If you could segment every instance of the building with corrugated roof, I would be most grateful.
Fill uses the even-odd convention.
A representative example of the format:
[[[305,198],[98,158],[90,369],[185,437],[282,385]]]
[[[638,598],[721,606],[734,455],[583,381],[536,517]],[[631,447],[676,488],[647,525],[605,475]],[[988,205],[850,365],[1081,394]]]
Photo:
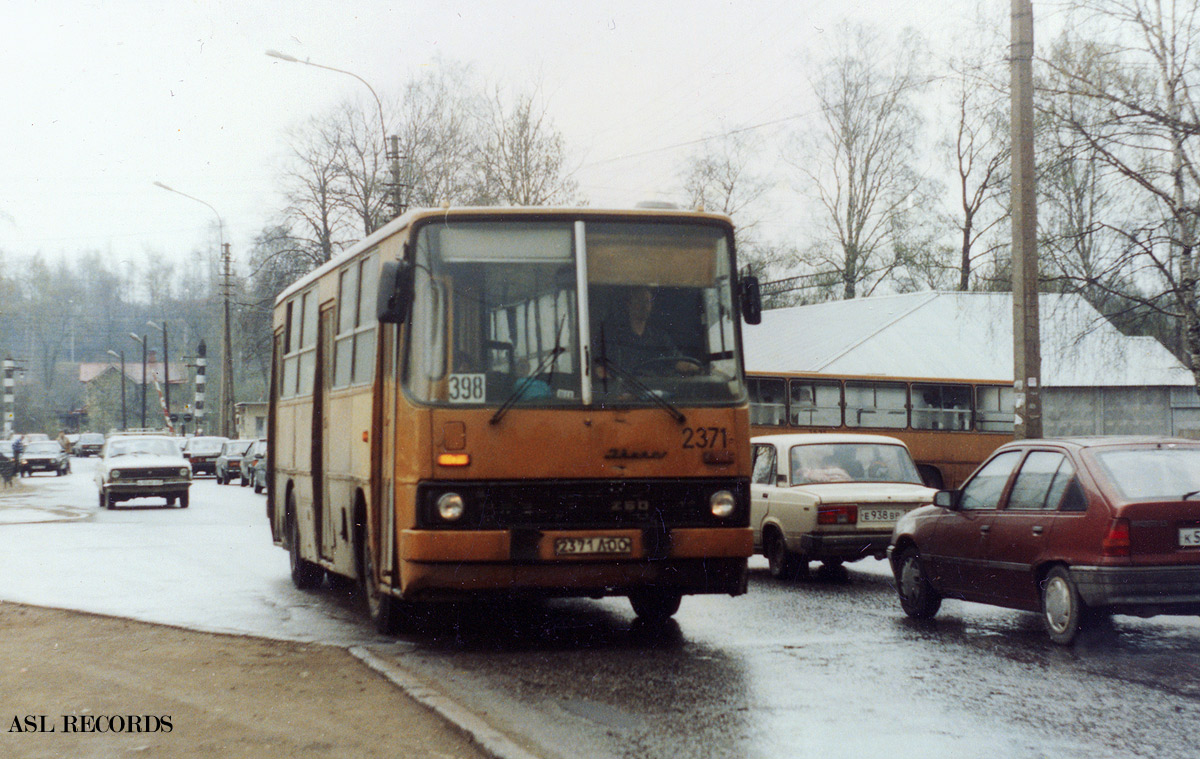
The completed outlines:
[[[1011,382],[1013,378],[1012,298],[1008,293],[956,292],[926,292],[849,300],[764,311],[761,325],[744,327],[746,368],[758,372],[819,372],[824,374]],[[1167,434],[1200,437],[1200,400],[1192,373],[1155,338],[1125,336],[1080,296],[1071,294],[1041,294],[1039,301],[1041,327],[1043,428],[1046,435],[1135,434]]]

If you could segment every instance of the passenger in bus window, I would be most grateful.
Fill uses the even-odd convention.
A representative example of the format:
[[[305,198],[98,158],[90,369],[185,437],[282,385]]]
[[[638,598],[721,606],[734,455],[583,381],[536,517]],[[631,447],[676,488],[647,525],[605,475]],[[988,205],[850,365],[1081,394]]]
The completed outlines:
[[[598,334],[593,335],[594,354],[598,362],[596,370],[597,377],[606,378],[610,375],[606,362],[636,374],[659,374],[667,366],[682,375],[695,375],[703,370],[696,362],[684,356],[668,335],[650,323],[655,296],[649,287],[640,286],[628,289],[624,301],[624,311],[599,326]]]

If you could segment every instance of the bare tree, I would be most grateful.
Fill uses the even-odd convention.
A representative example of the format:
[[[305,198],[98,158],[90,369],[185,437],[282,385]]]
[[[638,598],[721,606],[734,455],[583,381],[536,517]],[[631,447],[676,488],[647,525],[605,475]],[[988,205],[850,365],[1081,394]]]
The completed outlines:
[[[332,194],[336,203],[343,207],[349,215],[356,219],[364,237],[391,219],[388,199],[386,153],[379,112],[374,103],[367,109],[355,102],[346,102],[332,116],[331,126],[336,125],[338,133],[336,140],[331,141],[339,164],[336,179],[332,184]]]
[[[952,157],[957,203],[954,222],[959,234],[956,288],[961,291],[970,290],[973,270],[977,262],[1009,244],[1002,234],[1010,217],[1008,199],[1011,148],[1009,122],[1007,81],[996,81],[1008,75],[1004,66],[1006,53],[993,37],[987,37],[963,48],[967,51],[962,57],[951,61],[954,112],[952,133],[942,144]]]
[[[824,210],[826,244],[815,246],[809,261],[819,271],[833,270],[839,272],[843,297],[852,298],[877,286],[898,265],[893,244],[903,227],[904,217],[926,180],[917,170],[915,160],[921,120],[913,98],[924,83],[917,65],[924,49],[920,38],[907,32],[892,46],[880,34],[863,26],[841,27],[836,34],[837,49],[819,67],[813,84],[821,111],[807,136],[807,150],[792,161],[808,180]]]
[[[469,68],[440,61],[437,66],[405,87],[399,111],[399,141],[404,167],[402,171],[406,205],[435,206],[444,202],[460,203],[472,201],[479,192],[473,164],[479,153],[479,119],[484,110],[481,91],[474,83]]]
[[[290,134],[288,165],[283,178],[287,204],[283,213],[297,252],[318,264],[330,260],[335,253],[354,242],[352,215],[348,213],[344,190],[346,169],[344,147],[346,130],[343,120],[335,115],[310,119],[303,127]]]
[[[1068,35],[1067,54],[1057,55],[1047,62],[1051,71],[1047,112],[1097,158],[1119,193],[1138,198],[1129,205],[1138,212],[1122,219],[1100,219],[1099,226],[1120,239],[1121,257],[1106,269],[1119,268],[1138,291],[1120,293],[1143,308],[1163,311],[1182,321],[1184,357],[1200,385],[1200,309],[1197,304],[1196,225],[1200,199],[1200,176],[1196,162],[1196,140],[1200,132],[1200,114],[1191,93],[1199,83],[1195,46],[1200,38],[1200,9],[1193,3],[1179,4],[1157,0],[1080,0],[1081,16]],[[1076,104],[1074,97],[1092,103],[1069,111],[1062,103]],[[1093,287],[1112,287],[1093,275],[1086,282]]]
[[[480,198],[483,202],[527,206],[570,203],[576,201],[578,186],[567,169],[565,142],[561,134],[553,125],[545,105],[541,103],[536,91],[520,93],[508,103],[498,86],[492,94],[483,124],[483,134],[477,168],[480,179]]]
[[[756,233],[759,220],[753,209],[772,186],[772,180],[765,174],[754,172],[750,167],[762,147],[747,131],[735,131],[704,141],[702,150],[689,158],[681,174],[682,184],[691,206],[728,215],[735,221],[735,244],[739,253],[739,261],[758,277],[766,277],[770,269],[782,263],[787,257],[779,247],[764,243]]]

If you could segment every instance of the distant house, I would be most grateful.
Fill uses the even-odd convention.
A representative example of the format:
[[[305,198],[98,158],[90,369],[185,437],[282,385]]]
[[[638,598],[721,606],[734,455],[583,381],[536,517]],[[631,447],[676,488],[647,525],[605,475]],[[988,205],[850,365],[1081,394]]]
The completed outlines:
[[[747,370],[763,372],[813,372],[894,377],[1013,381],[1012,300],[1008,293],[927,292],[859,299],[764,311],[761,325],[744,327]],[[1041,294],[1039,301],[1041,327],[1043,428],[1046,435],[1134,434],[1168,434],[1200,438],[1200,400],[1192,373],[1154,338],[1124,336],[1079,295]]]
[[[146,364],[146,383],[151,387],[156,380],[163,386],[165,378],[165,371],[169,369],[169,384],[173,387],[186,384],[188,380],[188,368],[183,364],[172,363],[165,366],[161,361]],[[79,381],[85,385],[110,372],[120,375],[119,363],[112,361],[83,363],[79,364]],[[129,381],[140,385],[142,381],[142,362],[127,362],[125,366],[125,375]]]
[[[268,404],[264,402],[243,402],[234,404],[235,412],[235,423],[236,437],[240,439],[252,439],[263,438],[267,436],[267,424]]]

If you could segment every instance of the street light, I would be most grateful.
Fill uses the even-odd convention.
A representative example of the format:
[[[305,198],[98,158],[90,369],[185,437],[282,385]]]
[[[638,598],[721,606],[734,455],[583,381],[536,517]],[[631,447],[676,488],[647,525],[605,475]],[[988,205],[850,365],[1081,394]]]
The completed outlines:
[[[120,372],[121,376],[121,394],[122,416],[122,430],[127,430],[126,397],[126,391],[125,387],[126,381],[125,366],[125,358],[124,351],[117,352],[112,350],[107,350],[108,354],[119,359],[121,368]]]
[[[146,429],[146,400],[147,378],[147,362],[146,339],[144,335],[140,337],[134,333],[129,333],[129,337],[141,345],[142,351],[142,372],[141,405],[141,429]]]
[[[169,368],[168,335],[167,322],[164,320],[161,326],[150,321],[146,325],[162,331],[164,348],[163,353],[164,389],[164,413],[168,421],[170,420],[170,385]]]
[[[349,71],[313,62],[307,59],[302,60],[290,55],[274,50],[268,50],[264,53],[270,57],[289,62],[293,62],[344,74],[353,77],[363,84],[369,90],[376,102],[381,126],[381,135],[384,139],[385,156],[389,162],[391,177],[391,201],[393,208],[393,218],[402,214],[404,209],[401,196],[398,136],[388,136],[381,100],[372,86],[360,76]]]
[[[223,219],[213,206],[205,201],[172,188],[155,180],[154,185],[160,188],[200,203],[211,209],[218,219],[223,271],[223,320],[222,371],[220,392],[221,406],[219,414],[220,435],[228,437],[232,435],[234,398],[230,317],[231,277],[231,261],[228,244],[223,239]]]

